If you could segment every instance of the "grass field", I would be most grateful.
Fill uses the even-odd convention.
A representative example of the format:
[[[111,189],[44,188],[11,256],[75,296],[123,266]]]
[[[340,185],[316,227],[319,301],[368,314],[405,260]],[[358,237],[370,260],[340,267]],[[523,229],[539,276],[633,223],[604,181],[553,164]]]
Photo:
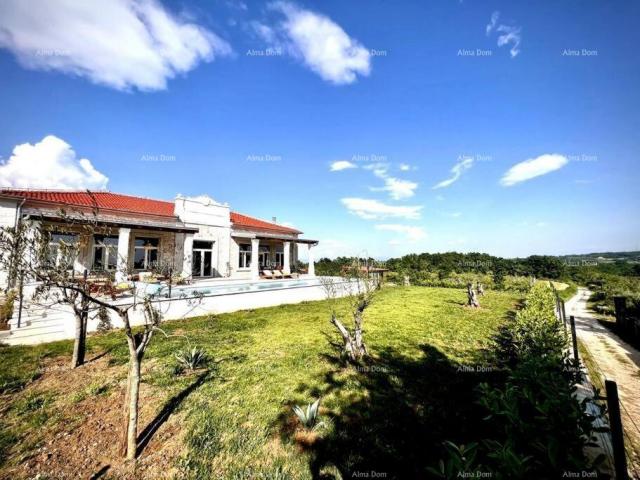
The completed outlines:
[[[486,426],[475,402],[474,387],[493,374],[485,369],[491,336],[520,300],[514,293],[489,292],[481,299],[481,310],[465,308],[466,292],[449,288],[393,287],[383,289],[365,315],[365,338],[372,360],[358,369],[343,365],[332,343],[338,340],[329,321],[328,302],[313,302],[165,323],[163,327],[170,337],[156,336],[143,363],[141,449],[135,470],[118,459],[121,405],[126,374],[126,346],[121,332],[90,337],[90,363],[71,372],[67,366],[72,342],[61,342],[33,347],[0,348],[0,385],[3,389],[0,426],[1,477],[26,479],[40,473],[46,478],[57,478],[80,470],[106,478],[178,478],[279,479],[352,478],[356,473],[384,473],[386,478],[422,478],[426,467],[435,465],[442,454],[442,441],[464,442],[481,438]],[[176,375],[174,352],[188,341],[205,348],[212,360],[208,369],[186,375]],[[311,434],[300,433],[290,406],[307,404],[320,396],[323,428]],[[348,303],[344,299],[338,304],[343,320],[348,320]]]

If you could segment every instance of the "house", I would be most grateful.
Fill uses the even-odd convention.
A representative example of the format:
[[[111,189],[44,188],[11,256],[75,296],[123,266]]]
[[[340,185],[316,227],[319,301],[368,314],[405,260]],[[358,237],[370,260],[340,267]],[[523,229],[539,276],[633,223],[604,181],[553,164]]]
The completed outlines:
[[[216,202],[208,196],[188,197],[178,195],[174,201],[164,201],[103,191],[72,191],[9,189],[0,189],[0,226],[13,226],[19,221],[38,222],[52,231],[52,256],[59,241],[56,235],[71,235],[73,241],[78,241],[79,254],[74,261],[74,270],[92,272],[113,271],[118,282],[126,280],[127,272],[143,272],[152,269],[168,269],[194,279],[225,277],[235,279],[259,280],[262,268],[276,268],[289,275],[298,258],[298,248],[308,249],[308,275],[314,276],[313,248],[319,241],[300,238],[301,232],[293,228],[231,211],[228,205]],[[78,226],[77,233],[67,224],[63,233],[56,234],[56,225],[71,223]],[[96,226],[89,235],[81,225],[89,222]]]

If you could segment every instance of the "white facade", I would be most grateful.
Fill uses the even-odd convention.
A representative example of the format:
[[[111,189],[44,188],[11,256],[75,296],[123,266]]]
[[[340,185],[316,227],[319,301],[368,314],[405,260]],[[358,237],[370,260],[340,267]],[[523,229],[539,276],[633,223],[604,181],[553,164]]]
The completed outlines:
[[[174,217],[157,217],[133,214],[125,215],[124,210],[117,216],[99,211],[106,221],[90,235],[78,227],[77,233],[79,252],[74,262],[74,270],[80,274],[86,270],[91,273],[103,269],[111,270],[119,284],[140,273],[153,270],[193,279],[204,278],[227,278],[253,280],[261,279],[264,270],[278,269],[284,275],[291,275],[297,260],[297,242],[304,243],[303,248],[309,248],[317,242],[299,239],[296,231],[285,228],[278,229],[278,224],[242,216],[251,220],[248,224],[234,225],[229,205],[217,202],[208,196],[188,197],[179,195],[175,198],[173,211]],[[0,226],[13,226],[20,217],[32,223],[37,221],[54,229],[63,221],[56,218],[56,206],[27,203],[21,211],[22,199],[0,196]],[[111,262],[98,260],[102,252],[100,244],[105,237],[109,238]],[[6,272],[0,272],[1,285],[6,286]],[[312,262],[307,274],[315,275]],[[65,233],[69,233],[70,227],[66,227]]]

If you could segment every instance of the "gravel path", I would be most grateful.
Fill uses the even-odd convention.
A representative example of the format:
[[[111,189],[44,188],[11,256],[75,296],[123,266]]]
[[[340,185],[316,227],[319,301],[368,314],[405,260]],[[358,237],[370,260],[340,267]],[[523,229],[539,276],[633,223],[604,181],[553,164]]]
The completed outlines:
[[[626,434],[625,444],[632,443],[635,451],[630,468],[633,472],[640,472],[640,352],[598,322],[593,313],[587,308],[587,301],[591,293],[586,288],[579,288],[577,294],[565,304],[567,315],[574,315],[578,339],[586,347],[598,368],[600,376],[617,382],[618,390],[621,403],[622,419]]]

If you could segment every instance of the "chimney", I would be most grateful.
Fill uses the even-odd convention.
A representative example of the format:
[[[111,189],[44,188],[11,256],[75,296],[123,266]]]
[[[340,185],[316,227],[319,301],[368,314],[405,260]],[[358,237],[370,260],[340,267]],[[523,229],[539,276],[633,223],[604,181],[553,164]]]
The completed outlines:
[[[277,223],[277,217],[273,216],[272,219],[272,223],[275,223],[273,224]]]

